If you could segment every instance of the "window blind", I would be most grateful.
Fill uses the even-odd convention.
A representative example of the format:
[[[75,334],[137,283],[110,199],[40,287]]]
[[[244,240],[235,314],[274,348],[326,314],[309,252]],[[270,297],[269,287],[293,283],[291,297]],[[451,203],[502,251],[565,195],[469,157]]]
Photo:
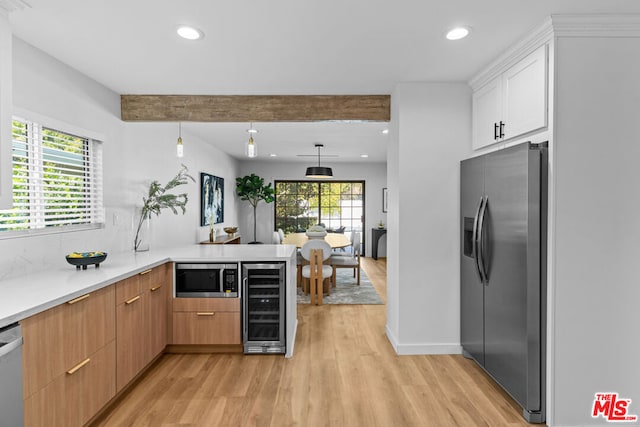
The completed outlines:
[[[98,226],[104,223],[102,160],[102,142],[56,129],[49,128],[27,120],[14,118],[12,129],[13,171],[13,208],[8,210],[0,210],[0,231],[13,231],[47,229],[71,228],[81,226]]]

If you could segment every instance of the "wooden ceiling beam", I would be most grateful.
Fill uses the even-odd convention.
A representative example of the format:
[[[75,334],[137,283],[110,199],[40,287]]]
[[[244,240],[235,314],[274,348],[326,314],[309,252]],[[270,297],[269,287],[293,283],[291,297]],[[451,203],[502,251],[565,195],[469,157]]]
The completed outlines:
[[[121,95],[121,117],[123,121],[168,122],[296,122],[332,121],[390,121],[390,95],[225,95]]]

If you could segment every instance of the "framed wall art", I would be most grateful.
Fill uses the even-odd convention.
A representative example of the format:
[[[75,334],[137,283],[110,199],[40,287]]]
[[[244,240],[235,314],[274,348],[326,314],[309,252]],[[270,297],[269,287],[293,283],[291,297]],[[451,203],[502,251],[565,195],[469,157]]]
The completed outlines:
[[[200,226],[206,226],[221,223],[224,221],[224,178],[219,177],[205,173],[200,173],[201,193],[201,219]]]

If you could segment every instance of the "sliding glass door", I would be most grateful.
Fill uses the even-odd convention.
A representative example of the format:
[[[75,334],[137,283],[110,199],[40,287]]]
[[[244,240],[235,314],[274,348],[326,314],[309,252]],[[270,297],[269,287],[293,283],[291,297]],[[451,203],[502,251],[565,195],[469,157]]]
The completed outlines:
[[[281,181],[275,180],[275,229],[282,228],[286,233],[297,232],[302,232],[312,225],[322,224],[331,232],[342,232],[349,236],[353,233],[361,233],[362,248],[364,248],[363,234],[365,205],[365,181],[333,181],[329,182],[307,181]]]

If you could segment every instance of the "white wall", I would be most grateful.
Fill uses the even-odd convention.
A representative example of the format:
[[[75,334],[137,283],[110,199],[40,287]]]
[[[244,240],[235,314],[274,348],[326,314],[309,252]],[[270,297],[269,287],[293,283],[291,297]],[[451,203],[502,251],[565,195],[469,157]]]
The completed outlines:
[[[389,248],[387,282],[387,335],[398,354],[460,353],[459,315],[459,161],[471,155],[471,90],[466,84],[402,83],[397,86],[392,95],[391,141],[388,156],[388,179],[390,200],[389,225]]]
[[[640,168],[638,162],[640,153],[640,38],[582,38],[560,37],[556,45],[555,190],[555,235],[552,241],[555,251],[553,278],[555,327],[553,333],[554,395],[552,405],[554,425],[563,426],[606,425],[605,419],[592,419],[590,415],[595,392],[618,392],[621,398],[633,399],[630,409],[631,414],[640,415],[640,343],[638,339],[640,290],[639,248],[640,234]]]
[[[237,224],[237,202],[235,192],[235,178],[238,173],[238,162],[226,154],[185,131],[183,125],[182,134],[184,149],[184,157],[180,159],[175,156],[178,125],[174,123],[125,123],[125,140],[130,142],[126,161],[128,173],[123,177],[125,194],[121,193],[120,189],[112,194],[119,198],[124,196],[126,207],[132,209],[125,218],[132,218],[134,206],[142,207],[142,196],[148,189],[149,183],[154,179],[164,184],[175,175],[183,164],[189,168],[189,174],[196,180],[185,187],[178,187],[175,191],[181,193],[186,190],[189,198],[186,214],[179,213],[176,217],[169,209],[165,211],[158,217],[152,217],[151,247],[172,246],[193,243],[208,240],[209,226],[200,227],[200,173],[203,172],[224,178],[224,222],[213,225],[220,235],[224,226]],[[117,206],[123,202],[114,201]]]
[[[365,180],[366,209],[365,213],[366,255],[371,256],[371,228],[376,227],[379,221],[387,222],[387,214],[382,212],[382,188],[386,186],[386,163],[347,163],[338,162],[330,164],[334,174],[334,180]],[[305,180],[304,173],[307,165],[303,163],[280,162],[270,160],[246,160],[241,162],[240,171],[242,176],[253,173],[264,178],[266,182],[272,183],[276,180]],[[274,226],[273,204],[267,204],[261,202],[257,210],[258,221],[257,228],[258,241],[270,242]],[[243,241],[249,241],[253,239],[253,214],[252,209],[248,202],[241,202],[240,209],[240,231],[243,236]],[[386,237],[380,239],[378,256],[386,256]]]
[[[193,243],[208,237],[208,228],[199,228],[199,172],[205,171],[225,178],[225,223],[237,223],[237,213],[233,182],[237,173],[237,162],[218,150],[184,132],[185,157],[179,160],[175,155],[175,144],[178,132],[178,124],[123,123],[120,119],[120,100],[119,95],[22,41],[14,37],[13,54],[13,100],[16,107],[103,135],[104,139],[104,202],[106,210],[106,225],[103,229],[5,239],[0,239],[0,279],[54,266],[67,265],[63,255],[73,251],[101,250],[113,253],[130,251],[133,245],[133,220],[135,205],[141,205],[142,197],[152,180],[157,180],[164,184],[176,174],[183,162],[197,181],[179,189],[188,191],[189,199],[186,215],[175,216],[168,210],[152,220],[152,247]]]
[[[12,37],[10,24],[6,12],[0,7],[0,209],[11,208],[13,201],[12,193],[11,142],[11,117],[12,95],[12,69],[11,65],[12,49]]]

